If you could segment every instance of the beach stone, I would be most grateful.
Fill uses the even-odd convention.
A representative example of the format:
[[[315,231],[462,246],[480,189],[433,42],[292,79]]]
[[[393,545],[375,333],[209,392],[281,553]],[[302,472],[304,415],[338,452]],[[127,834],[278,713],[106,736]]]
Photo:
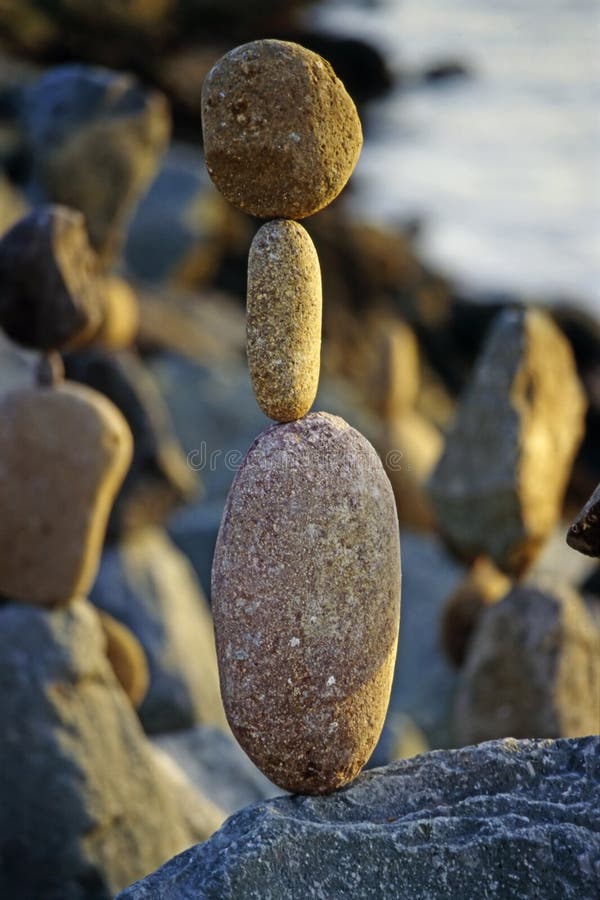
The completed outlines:
[[[310,898],[373,900],[392,898],[399,900],[532,900],[575,900],[596,896],[600,848],[597,811],[600,800],[600,739],[596,736],[578,740],[498,741],[459,750],[433,752],[361,774],[354,784],[328,797],[282,797],[249,807],[231,818],[208,842],[190,849],[121,894],[119,900],[151,900],[162,896],[174,900],[304,900]]]
[[[506,573],[519,575],[528,567],[559,520],[562,503],[573,460],[584,431],[585,400],[569,343],[545,313],[533,309],[504,311],[495,320],[447,438],[445,450],[430,480],[430,491],[441,530],[452,546],[468,559],[487,553]]]
[[[443,438],[438,428],[424,416],[415,410],[406,410],[395,418],[384,423],[378,445],[383,463],[393,489],[400,523],[416,529],[432,532],[435,528],[435,516],[433,506],[427,490],[427,482],[439,460],[443,450]]]
[[[136,292],[124,279],[114,275],[107,275],[100,280],[100,287],[103,297],[103,314],[101,324],[94,338],[94,345],[112,350],[117,350],[129,347],[134,343],[139,329],[139,306]]]
[[[212,620],[209,608],[188,561],[175,547],[161,528],[149,527],[131,532],[104,550],[98,575],[90,596],[94,604],[131,630],[141,645],[147,658],[150,676],[148,691],[138,711],[145,730],[150,733],[167,732],[191,727],[199,722],[227,728],[220,697]]]
[[[420,363],[418,342],[413,330],[402,320],[385,316],[375,322],[372,334],[368,336],[369,349],[371,354],[369,369],[368,397],[372,406],[384,422],[395,422],[405,413],[413,410],[418,397],[420,384]]]
[[[485,611],[471,640],[464,666],[459,676],[454,707],[454,733],[460,744],[469,744],[500,737],[572,737],[598,732],[600,724],[600,631],[579,595],[572,588],[552,582],[518,585],[502,600]]]
[[[0,397],[0,507],[3,511],[0,527],[0,595],[42,605],[62,604],[79,595],[86,595],[95,578],[111,506],[131,459],[131,434],[120,412],[97,392],[69,382],[64,382],[57,387],[20,389]]]
[[[480,619],[486,608],[502,599],[510,590],[512,586],[511,580],[496,568],[488,557],[480,557],[473,565],[464,580],[449,597],[443,611],[441,626],[441,641],[447,657],[456,667],[460,667],[464,662],[470,641]]]
[[[600,484],[599,484],[569,529],[567,536],[567,543],[574,549],[588,556],[595,557],[600,557]]]
[[[327,206],[342,190],[355,167],[362,144],[361,125],[354,104],[329,64],[318,55],[294,43],[276,40],[260,40],[235,48],[220,59],[207,75],[202,87],[202,114],[204,145],[207,169],[215,184],[227,199],[247,213],[263,218],[304,218]]]
[[[103,314],[103,298],[96,279],[97,258],[89,243],[83,214],[63,206],[49,205],[36,208],[12,227],[0,241],[0,325],[11,339],[25,346],[41,350],[64,348],[89,341],[99,329]]]
[[[108,900],[118,891],[196,841],[205,839],[212,831],[189,828],[189,808],[183,809],[157,765],[132,707],[120,687],[106,656],[104,636],[95,609],[79,598],[66,608],[48,611],[25,604],[7,603],[0,607],[0,682],[3,691],[0,706],[0,788],[3,796],[0,811],[0,896],[8,898],[47,898],[51,900]],[[202,817],[202,799],[196,793],[197,823]],[[195,798],[188,787],[188,808]]]
[[[253,389],[260,407],[269,418],[284,422],[300,418],[307,413],[315,399],[319,377],[321,340],[322,296],[319,261],[312,240],[302,226],[294,221],[279,219],[267,223],[260,228],[251,245],[248,262],[247,317],[247,354]]]
[[[284,789],[306,793],[326,793],[353,779],[368,759],[381,733],[389,699],[397,644],[400,604],[400,560],[397,519],[392,491],[377,455],[367,440],[339,417],[315,412],[296,422],[271,427],[259,435],[242,462],[228,496],[215,551],[212,580],[212,602],[222,696],[229,724],[246,753],[273,782]]]
[[[121,686],[131,701],[134,707],[139,707],[147,693],[149,682],[149,673],[147,659],[141,644],[129,629],[105,612],[98,610],[101,625],[106,642],[106,654]]]
[[[22,104],[22,118],[33,160],[33,191],[51,201],[74,207],[84,212],[92,245],[105,263],[111,263],[119,249],[123,230],[135,204],[154,176],[170,136],[170,114],[163,94],[144,90],[133,77],[105,69],[72,64],[52,68],[40,81],[26,92]]]

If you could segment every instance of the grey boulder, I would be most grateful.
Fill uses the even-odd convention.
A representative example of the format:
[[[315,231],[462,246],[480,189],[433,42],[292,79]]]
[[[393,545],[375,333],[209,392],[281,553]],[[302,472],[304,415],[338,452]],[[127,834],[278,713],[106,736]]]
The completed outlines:
[[[303,796],[284,797],[247,808],[233,817],[208,842],[187,850],[152,875],[119,894],[120,900],[302,900],[390,899],[401,900],[495,900],[499,898],[561,900],[596,897],[600,864],[600,737],[576,740],[499,741],[455,751],[437,751],[364,773],[351,785],[330,796],[315,798]]]

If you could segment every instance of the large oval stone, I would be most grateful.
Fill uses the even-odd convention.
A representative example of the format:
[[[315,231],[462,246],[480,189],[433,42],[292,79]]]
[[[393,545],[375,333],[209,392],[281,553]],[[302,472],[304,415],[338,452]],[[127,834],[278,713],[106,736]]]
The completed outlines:
[[[235,48],[220,59],[207,75],[202,88],[202,113],[204,148],[208,172],[218,188],[228,200],[246,212],[261,218],[301,218],[311,215],[329,204],[342,190],[356,165],[362,144],[362,130],[354,103],[329,64],[322,57],[294,43],[277,40],[259,40]]]
[[[308,413],[317,392],[320,363],[322,303],[321,277],[318,257],[310,236],[300,224],[290,220],[281,219],[268,222],[259,229],[249,251],[247,303],[247,354],[253,389],[257,400],[266,416],[284,423],[299,418]]]
[[[248,451],[230,491],[219,532],[213,565],[212,596],[222,697],[231,728],[247,754],[279,787],[298,793],[327,793],[353,779],[371,755],[383,725],[394,671],[400,611],[400,563],[398,526],[392,490],[375,451],[364,437],[337,416],[315,412],[298,421],[272,427],[261,434]]]

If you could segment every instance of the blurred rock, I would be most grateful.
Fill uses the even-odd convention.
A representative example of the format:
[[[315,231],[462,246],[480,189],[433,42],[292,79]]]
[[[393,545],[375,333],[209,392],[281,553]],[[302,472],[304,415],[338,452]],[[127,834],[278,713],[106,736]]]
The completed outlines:
[[[147,693],[149,684],[149,671],[145,653],[140,643],[131,631],[107,613],[98,609],[99,619],[105,639],[105,652],[119,683],[135,708],[139,707]]]
[[[24,217],[27,211],[27,205],[24,197],[20,192],[5,176],[0,174],[0,236]],[[0,147],[2,141],[1,126],[0,128]],[[0,166],[2,151],[0,148]]]
[[[457,751],[431,753],[362,774],[352,785],[327,797],[286,796],[255,805],[233,816],[210,841],[190,849],[120,895],[121,900],[204,898],[217,900],[303,900],[310,897],[331,900],[390,898],[417,900],[481,900],[485,898],[543,898],[547,900],[572,900],[595,895],[600,854],[597,826],[600,739],[596,737],[572,741],[501,741]]]
[[[36,379],[36,371],[39,359],[38,354],[31,351],[26,351],[9,341],[0,330],[0,394],[24,387],[32,387]]]
[[[139,327],[139,304],[135,291],[125,280],[115,275],[107,275],[102,278],[99,284],[103,299],[103,309],[102,322],[99,329],[94,338],[94,345],[107,349],[116,350],[131,346],[137,335]]]
[[[430,491],[441,530],[454,548],[468,559],[487,553],[502,570],[518,575],[528,567],[560,517],[561,507],[574,456],[583,434],[585,402],[569,344],[546,314],[536,311],[509,310],[499,316],[490,333],[449,434],[442,457],[430,481]]]
[[[428,751],[430,747],[427,739],[424,733],[409,715],[396,712],[388,715],[384,729],[377,745],[367,764],[367,768],[379,767],[400,759],[408,758]]]
[[[567,586],[526,583],[516,587],[501,601],[486,610],[472,638],[465,663],[459,677],[454,712],[454,731],[459,744],[469,744],[501,737],[571,737],[598,732],[600,723],[600,632],[578,594]]]
[[[394,490],[400,524],[423,530],[434,530],[435,519],[430,498],[427,491],[427,482],[439,459],[443,449],[443,438],[438,429],[417,411],[408,411],[393,421],[387,423],[383,430],[383,441],[378,447],[385,468]]]
[[[25,346],[43,350],[71,347],[87,343],[99,328],[103,312],[103,298],[97,282],[97,258],[89,244],[84,219],[80,212],[60,206],[40,206],[16,223],[0,240],[0,325],[11,339]]]
[[[363,363],[367,374],[365,392],[374,411],[386,422],[395,421],[404,413],[414,408],[418,396],[420,384],[420,365],[418,344],[412,329],[400,319],[387,316],[378,316],[369,329],[369,319],[365,323],[366,353],[370,358]]]
[[[219,729],[203,725],[198,725],[193,729],[154,736],[151,743],[175,762],[183,771],[194,786],[228,815],[250,804],[281,794],[281,790],[271,783],[253,764],[230,734],[226,734]]]
[[[444,608],[441,626],[441,637],[444,650],[449,660],[458,668],[463,664],[473,634],[476,630],[481,617],[487,607],[501,600],[511,589],[512,583],[510,579],[500,572],[488,558],[480,557],[474,562],[465,579],[449,597]]]
[[[129,628],[140,642],[147,656],[150,673],[149,690],[139,710],[140,718],[147,732],[164,732],[190,727],[199,722],[226,727],[220,698],[212,621],[209,608],[187,560],[174,546],[161,529],[148,528],[138,530],[104,551],[97,580],[91,594],[92,602]]]
[[[575,521],[570,527],[567,536],[567,543],[574,549],[588,556],[600,557],[600,483],[578,515]]]
[[[211,183],[206,171],[201,153],[179,145],[170,150],[148,192],[141,200],[129,227],[125,251],[126,263],[134,276],[148,282],[168,281],[180,287],[196,287],[207,283],[215,273],[226,241],[230,215],[226,203]],[[198,80],[194,90],[200,95]]]
[[[92,244],[104,261],[109,263],[118,251],[122,238],[122,232],[135,204],[153,177],[169,139],[170,119],[165,98],[159,93],[145,91],[131,76],[81,65],[64,65],[51,70],[24,95],[22,119],[33,159],[33,191],[47,200],[71,206],[82,211],[86,219]]]
[[[173,430],[168,411],[152,376],[135,353],[127,351],[109,353],[98,349],[89,349],[65,356],[65,370],[68,377],[88,385],[108,397],[123,414],[131,429],[134,441],[133,461],[111,513],[108,530],[109,539],[113,540],[137,527],[162,523],[178,505],[195,495],[198,483],[193,472],[187,465]]]
[[[117,682],[104,651],[104,640],[98,617],[86,601],[78,600],[66,609],[49,613],[26,605],[7,604],[0,608],[0,681],[2,685],[0,771],[2,802],[0,809],[0,895],[4,897],[88,900],[108,900],[114,893],[208,833],[192,831],[156,765],[133,710]]]

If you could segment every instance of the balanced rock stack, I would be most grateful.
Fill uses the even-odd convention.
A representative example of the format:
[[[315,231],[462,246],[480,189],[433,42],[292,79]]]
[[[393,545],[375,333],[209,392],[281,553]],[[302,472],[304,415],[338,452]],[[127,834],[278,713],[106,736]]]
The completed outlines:
[[[299,45],[265,39],[236,48],[218,61],[205,80],[202,97],[204,142],[208,172],[227,199],[250,214],[270,220],[257,233],[249,255],[247,345],[252,384],[261,409],[278,423],[261,433],[250,448],[234,480],[223,515],[213,563],[212,592],[221,689],[230,726],[246,752],[271,780],[287,790],[316,794],[330,792],[354,778],[370,756],[383,725],[393,676],[399,620],[400,574],[398,525],[392,489],[375,451],[365,438],[341,419],[326,413],[309,413],[318,385],[321,323],[321,282],[318,258],[310,237],[297,221],[323,208],[341,191],[355,166],[363,139],[355,106],[327,62]]]

